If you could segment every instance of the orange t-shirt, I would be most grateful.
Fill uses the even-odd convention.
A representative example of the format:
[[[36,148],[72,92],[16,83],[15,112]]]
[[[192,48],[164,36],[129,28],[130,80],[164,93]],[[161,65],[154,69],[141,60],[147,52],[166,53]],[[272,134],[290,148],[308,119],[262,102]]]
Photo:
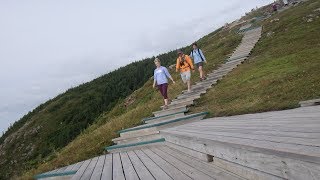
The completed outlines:
[[[176,64],[176,68],[177,72],[179,69],[181,73],[182,72],[190,71],[191,68],[193,71],[194,67],[191,59],[188,55],[182,55],[184,56],[184,60],[182,63],[182,58],[179,56],[177,59]]]

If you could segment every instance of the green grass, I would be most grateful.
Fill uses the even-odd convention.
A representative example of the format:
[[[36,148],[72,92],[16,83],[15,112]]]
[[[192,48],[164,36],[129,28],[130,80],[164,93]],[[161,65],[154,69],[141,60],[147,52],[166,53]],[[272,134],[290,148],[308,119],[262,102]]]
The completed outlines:
[[[312,13],[314,9],[319,8],[320,3],[315,0],[311,0],[304,4],[273,16],[261,23],[263,27],[263,36],[256,46],[250,59],[233,71],[197,101],[197,105],[191,108],[191,112],[209,111],[211,117],[285,109],[297,107],[299,101],[320,97],[320,33],[319,18],[308,24],[303,18]],[[112,145],[112,139],[118,137],[117,131],[141,124],[141,119],[151,116],[153,111],[159,110],[162,103],[160,94],[152,88],[152,80],[149,80],[143,87],[137,90],[130,96],[135,101],[128,107],[123,106],[124,100],[120,100],[116,106],[109,112],[105,112],[98,117],[95,122],[73,141],[64,148],[56,153],[36,168],[25,173],[21,178],[28,179],[36,174],[67,165],[102,154],[103,147]],[[241,37],[235,34],[236,29],[225,31],[220,29],[206,36],[199,40],[199,44],[203,50],[208,60],[205,70],[209,73],[225,60],[227,55],[239,44]],[[174,78],[178,83],[169,85],[169,97],[175,97],[185,88],[178,74],[171,71]],[[279,18],[279,22],[270,23],[270,19]],[[193,81],[199,80],[198,74],[192,76]],[[266,34],[270,32],[275,32],[270,37]]]
[[[305,4],[285,11],[273,16],[263,22],[263,35],[253,52],[251,57],[244,64],[240,66],[223,79],[215,88],[210,91],[197,101],[197,106],[191,109],[193,112],[206,111],[211,112],[211,117],[216,116],[223,116],[285,109],[297,107],[299,101],[316,98],[320,98],[320,17],[313,22],[307,23],[303,18],[310,14],[315,14],[313,10],[320,7],[320,3],[312,3],[316,1],[311,1]],[[270,22],[270,19],[280,18],[280,22]],[[275,32],[270,36],[266,36],[270,32]]]

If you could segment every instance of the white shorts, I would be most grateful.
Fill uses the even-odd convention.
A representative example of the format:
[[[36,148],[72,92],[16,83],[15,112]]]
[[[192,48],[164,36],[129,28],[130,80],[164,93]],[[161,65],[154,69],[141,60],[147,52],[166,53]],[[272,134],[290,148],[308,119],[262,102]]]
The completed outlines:
[[[184,71],[186,72],[182,72],[181,75],[182,81],[185,83],[190,80],[191,76],[191,75],[190,71]]]

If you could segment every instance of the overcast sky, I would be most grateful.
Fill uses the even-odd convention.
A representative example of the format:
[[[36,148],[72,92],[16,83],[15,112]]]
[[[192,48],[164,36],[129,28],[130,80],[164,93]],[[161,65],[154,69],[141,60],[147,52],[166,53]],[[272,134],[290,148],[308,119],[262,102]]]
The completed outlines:
[[[69,88],[92,79],[133,61],[148,57],[187,45],[226,23],[236,19],[253,8],[270,3],[271,0],[192,0],[137,0],[133,1],[129,0],[51,0],[0,0],[0,132],[6,130],[9,125],[40,104],[64,91]]]

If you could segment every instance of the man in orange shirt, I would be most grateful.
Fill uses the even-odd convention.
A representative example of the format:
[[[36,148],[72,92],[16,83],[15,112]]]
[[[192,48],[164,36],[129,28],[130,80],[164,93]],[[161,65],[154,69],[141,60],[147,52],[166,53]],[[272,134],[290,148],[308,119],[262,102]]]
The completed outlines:
[[[177,51],[179,56],[177,59],[176,64],[176,72],[180,71],[181,77],[184,83],[187,83],[188,91],[189,93],[191,90],[191,84],[190,77],[191,79],[191,74],[190,70],[192,70],[194,73],[194,67],[191,58],[187,55],[186,55],[180,50]]]

